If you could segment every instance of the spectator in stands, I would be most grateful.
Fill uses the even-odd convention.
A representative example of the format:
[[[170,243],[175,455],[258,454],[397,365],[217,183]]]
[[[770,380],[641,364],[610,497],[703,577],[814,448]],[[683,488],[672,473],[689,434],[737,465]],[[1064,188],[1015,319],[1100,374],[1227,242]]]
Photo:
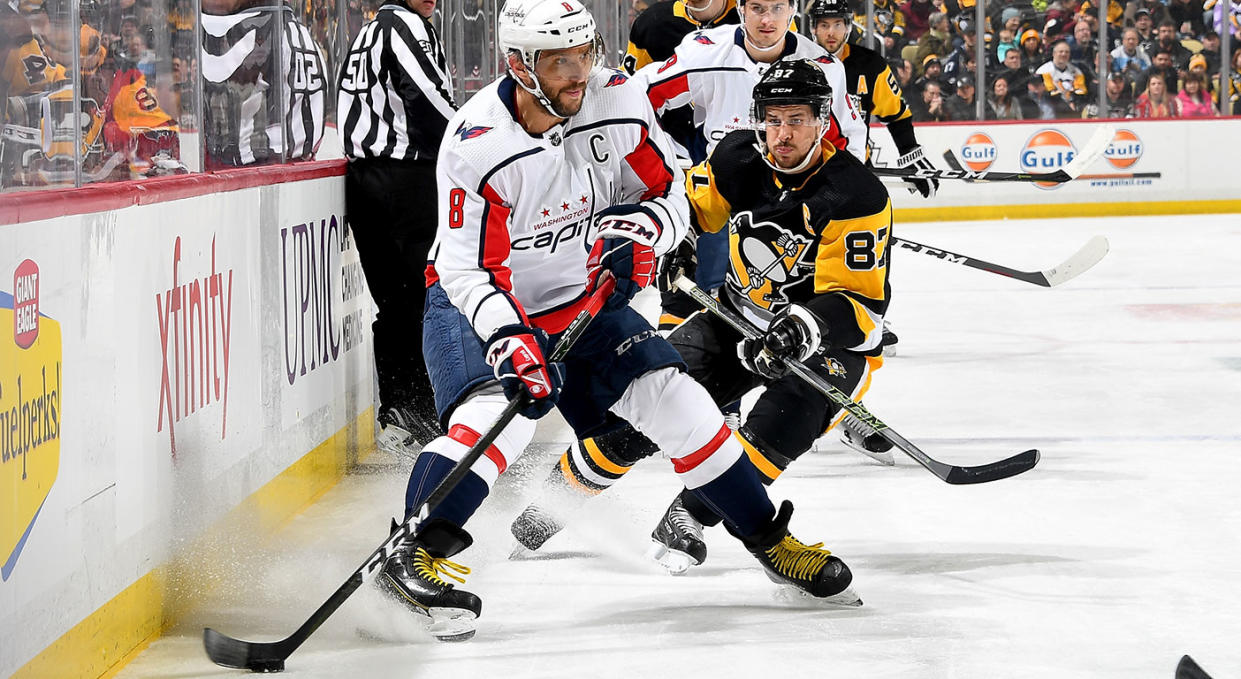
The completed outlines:
[[[1040,76],[1048,97],[1057,117],[1076,117],[1080,115],[1080,105],[1087,95],[1086,80],[1083,72],[1070,62],[1071,50],[1066,40],[1057,40],[1052,46],[1052,59],[1038,68],[1036,74]]]
[[[989,62],[991,68],[997,68],[1003,63],[1005,55],[1008,51],[1017,49],[1017,45],[1014,33],[1006,28],[999,30],[998,39],[993,50],[988,53],[993,54],[993,63]]]
[[[1020,34],[1021,26],[1021,14],[1020,10],[1014,7],[1007,7],[1001,11],[1001,29],[1008,32],[1010,36],[1010,40]],[[1002,43],[1005,41],[1002,34],[1001,36]]]
[[[1082,63],[1097,64],[1097,37],[1091,29],[1089,23],[1079,20],[1074,24],[1073,35],[1069,40],[1072,62],[1080,66]]]
[[[1083,118],[1134,118],[1134,104],[1129,82],[1122,73],[1111,73],[1106,81],[1105,88],[1108,105],[1102,116],[1099,115],[1099,107],[1097,102],[1091,102],[1083,107]]]
[[[1149,10],[1142,8],[1135,13],[1133,28],[1137,31],[1139,39],[1139,47],[1148,54],[1153,50],[1156,38],[1156,34],[1154,28],[1154,23]]]
[[[1204,0],[1171,0],[1167,6],[1169,16],[1181,32],[1200,36],[1206,31],[1204,19]]]
[[[1055,112],[1049,99],[1044,84],[1040,78],[1028,78],[1026,82],[1026,96],[1022,102],[1024,119],[1040,119],[1049,120],[1055,118]]]
[[[1218,72],[1221,64],[1220,53],[1221,42],[1219,34],[1212,30],[1208,30],[1203,35],[1202,42],[1203,50],[1197,54],[1206,60],[1207,73],[1209,77],[1214,77]]]
[[[876,27],[880,33],[889,34],[894,38],[895,51],[889,50],[886,54],[893,56],[899,53],[899,49],[905,45],[910,39],[906,33],[907,21],[905,13],[897,7],[893,0],[874,0],[874,12]],[[853,6],[859,11],[854,13],[854,26],[866,26],[866,15],[865,4],[860,2]]]
[[[1159,47],[1151,57],[1152,65],[1136,88],[1139,92],[1145,90],[1145,83],[1152,73],[1158,72],[1162,74],[1170,92],[1176,92],[1179,88],[1179,75],[1174,63],[1172,53],[1167,49]]]
[[[906,43],[901,33],[897,32],[891,12],[876,12],[875,19],[878,34],[882,41],[882,47],[881,51],[884,55],[899,56]]]
[[[1217,93],[1217,100],[1220,109],[1224,115],[1241,115],[1241,46],[1233,51],[1228,83],[1224,86],[1219,83],[1219,73],[1216,73],[1214,89]]]
[[[973,77],[959,77],[952,83],[956,92],[945,101],[948,111],[948,119],[956,121],[976,120],[975,83]]]
[[[1017,48],[1010,48],[1002,52],[1002,69],[1000,72],[1006,79],[1009,84],[1010,88],[1017,89],[1023,87],[1030,74],[1022,64],[1021,53]]]
[[[921,96],[910,101],[913,117],[916,122],[934,122],[952,120],[945,105],[939,81],[932,80],[926,83],[921,90]]]
[[[1047,60],[1046,54],[1043,48],[1042,37],[1039,31],[1031,28],[1022,32],[1020,40],[1020,49],[1023,65],[1030,68],[1036,68]]]
[[[1173,65],[1179,69],[1186,69],[1191,52],[1181,44],[1177,37],[1176,26],[1171,19],[1160,22],[1157,32],[1156,51],[1161,49],[1166,50],[1170,53]]]
[[[937,10],[930,0],[909,0],[898,7],[904,13],[906,20],[905,38],[910,41],[917,41],[929,28],[929,21],[931,13]]]
[[[1113,71],[1124,73],[1130,82],[1134,82],[1139,76],[1150,68],[1151,64],[1150,56],[1139,46],[1139,36],[1136,29],[1129,28],[1124,30],[1122,37],[1122,44],[1111,52]]]
[[[1205,76],[1201,73],[1191,72],[1184,80],[1180,91],[1177,96],[1179,112],[1182,117],[1212,117],[1218,115],[1209,93],[1205,92],[1206,84]]]
[[[919,63],[925,63],[926,58],[930,55],[934,55],[941,60],[953,51],[948,16],[942,12],[933,12],[929,18],[929,28],[918,40],[915,61]]]
[[[1155,71],[1150,74],[1145,92],[1139,96],[1135,105],[1135,113],[1137,118],[1168,118],[1177,117],[1179,113],[1177,99],[1169,94],[1168,86],[1163,73]]]
[[[955,23],[959,36],[959,44],[942,59],[944,77],[949,78],[963,77],[967,69],[966,63],[970,60],[976,58],[977,40],[975,22],[971,19],[966,18]]]
[[[1161,0],[1131,0],[1125,10],[1125,21],[1131,21],[1136,25],[1139,13],[1144,11],[1148,14],[1153,25],[1157,26],[1169,17],[1167,10],[1164,4]]]
[[[1107,12],[1108,32],[1109,36],[1118,36],[1125,27],[1125,8],[1116,0],[1109,0]],[[1086,17],[1088,21],[1094,22],[1098,12],[1098,0],[1085,0],[1080,6],[1078,12],[1079,17]],[[1098,34],[1098,26],[1092,24],[1092,30]]]
[[[942,78],[942,65],[937,55],[931,54],[926,56],[922,63],[922,76],[915,81],[913,86],[915,90],[921,90],[927,82],[938,81]]]
[[[898,80],[898,84],[903,91],[913,91],[914,76],[915,70],[913,64],[907,59],[894,59],[891,67]]]
[[[991,85],[991,93],[987,98],[985,114],[985,120],[1022,120],[1022,106],[1010,95],[1010,84],[1007,76],[1002,74],[994,78]]]

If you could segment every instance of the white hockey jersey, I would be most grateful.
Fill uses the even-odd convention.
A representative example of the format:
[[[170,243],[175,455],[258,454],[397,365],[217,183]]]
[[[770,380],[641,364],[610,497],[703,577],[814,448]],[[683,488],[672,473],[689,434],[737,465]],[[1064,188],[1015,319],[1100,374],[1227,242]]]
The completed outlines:
[[[651,217],[660,231],[653,247],[661,255],[682,239],[688,228],[688,205],[671,141],[657,123],[652,110],[640,87],[619,71],[599,69],[591,75],[580,113],[540,135],[531,135],[518,123],[515,99],[517,84],[507,75],[478,92],[450,120],[439,151],[437,170],[438,229],[428,265],[427,284],[437,281],[485,342],[501,326],[517,323],[539,326],[551,333],[561,332],[586,303],[586,261],[594,238],[593,219],[598,212],[611,206],[633,205]]]
[[[751,129],[750,112],[753,88],[771,65],[752,60],[744,48],[744,29],[737,25],[727,25],[691,33],[684,38],[671,57],[663,62],[650,64],[638,71],[634,78],[644,80],[652,106],[673,135],[686,149],[695,163],[701,162],[727,133],[735,129]],[[847,151],[865,162],[867,130],[862,116],[854,107],[848,94],[845,70],[843,64],[810,39],[791,31],[786,34],[783,57],[814,59],[821,64],[833,93],[831,108],[833,119],[826,138],[838,148]],[[695,133],[702,136],[695,144],[680,127],[678,117],[687,118],[691,112]]]

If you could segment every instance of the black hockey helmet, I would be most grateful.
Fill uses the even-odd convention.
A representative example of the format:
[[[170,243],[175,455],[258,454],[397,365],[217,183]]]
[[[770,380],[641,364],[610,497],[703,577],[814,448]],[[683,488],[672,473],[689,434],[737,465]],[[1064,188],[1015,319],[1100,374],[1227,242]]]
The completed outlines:
[[[751,118],[757,125],[762,123],[766,107],[771,106],[804,104],[811,106],[821,120],[829,120],[832,90],[821,67],[814,60],[803,58],[776,61],[755,86],[752,91]]]
[[[815,60],[802,58],[781,60],[774,63],[753,88],[750,115],[754,128],[758,148],[765,162],[774,169],[785,172],[766,159],[767,151],[764,122],[767,106],[808,105],[820,122],[820,139],[830,129],[832,89],[822,68]],[[803,169],[812,157],[808,155],[804,164],[790,171],[798,172]]]
[[[853,18],[853,13],[847,1],[848,0],[814,0],[807,12],[811,21],[811,27],[818,19],[829,18],[843,18],[849,20]]]

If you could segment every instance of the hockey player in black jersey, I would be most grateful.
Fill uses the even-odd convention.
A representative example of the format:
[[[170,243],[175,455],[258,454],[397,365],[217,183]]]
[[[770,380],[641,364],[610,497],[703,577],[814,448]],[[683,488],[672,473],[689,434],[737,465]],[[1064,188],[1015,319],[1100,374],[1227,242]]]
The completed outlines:
[[[771,483],[842,415],[841,409],[795,375],[785,374],[781,357],[792,357],[806,362],[838,388],[858,399],[867,390],[872,372],[881,365],[882,318],[889,304],[888,251],[892,214],[887,190],[855,157],[822,142],[831,92],[822,71],[811,60],[778,61],[755,87],[751,116],[759,131],[737,130],[726,135],[706,162],[690,170],[686,182],[696,228],[710,232],[726,229],[730,243],[730,267],[720,300],[766,331],[762,342],[751,342],[709,312],[697,312],[668,336],[696,378],[718,403],[729,403],[755,387],[766,387],[736,435],[764,482]],[[528,507],[512,525],[513,534],[526,549],[536,549],[560,527],[558,508],[611,486],[638,460],[655,452],[655,446],[631,428],[578,443],[551,474],[546,499]],[[720,521],[701,501],[683,493],[674,500],[653,534],[656,557],[675,574],[703,561],[706,552],[700,528]],[[666,275],[676,275],[675,263]]]
[[[815,0],[808,10],[810,25],[816,42],[834,56],[841,60],[845,68],[848,94],[853,100],[856,108],[863,111],[868,124],[873,116],[886,125],[900,155],[895,164],[899,167],[911,166],[931,168],[916,139],[911,112],[903,97],[899,84],[884,58],[877,52],[864,46],[849,42],[853,15],[846,0]],[[938,187],[938,180],[913,178],[909,180],[924,197],[933,197]]]
[[[628,49],[622,63],[624,69],[631,75],[648,64],[668,59],[685,36],[694,31],[726,24],[740,24],[735,0],[674,0],[655,3],[636,17],[630,29]]]

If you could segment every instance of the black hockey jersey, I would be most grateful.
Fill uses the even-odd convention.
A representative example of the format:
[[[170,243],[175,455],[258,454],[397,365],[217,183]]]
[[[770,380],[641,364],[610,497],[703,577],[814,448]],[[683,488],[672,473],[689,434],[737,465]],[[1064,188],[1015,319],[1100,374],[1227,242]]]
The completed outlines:
[[[761,327],[766,327],[774,314],[792,302],[811,308],[825,323],[825,345],[864,352],[879,352],[883,320],[890,294],[888,275],[892,207],[885,187],[856,157],[824,144],[825,160],[815,168],[794,176],[773,171],[759,154],[753,131],[732,131],[717,145],[708,160],[692,169],[685,179],[696,227],[712,233],[727,228],[730,242],[730,265],[722,295],[726,302]]]
[[[647,64],[668,59],[685,36],[694,31],[726,24],[740,24],[735,0],[727,0],[726,9],[715,21],[700,23],[687,13],[683,0],[657,2],[636,17],[630,29],[630,39],[626,55],[623,60],[623,68],[631,75]]]
[[[327,89],[322,53],[307,28],[299,23],[292,9],[285,5],[249,8],[228,16],[201,14],[203,49],[203,119],[208,168],[294,161],[312,158],[324,131]]]
[[[899,84],[886,61],[878,52],[861,45],[846,42],[835,56],[841,60],[845,68],[848,92],[854,103],[854,107],[864,112],[865,120],[869,124],[873,116],[886,125],[900,154],[904,154],[917,146],[910,109],[903,97]]]

